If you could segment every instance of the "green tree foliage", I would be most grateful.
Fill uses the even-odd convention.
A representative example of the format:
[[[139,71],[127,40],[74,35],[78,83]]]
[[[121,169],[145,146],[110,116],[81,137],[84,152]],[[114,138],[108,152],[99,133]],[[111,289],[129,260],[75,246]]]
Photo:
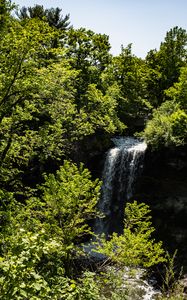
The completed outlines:
[[[100,183],[98,180],[92,181],[90,172],[81,164],[79,168],[74,164],[65,160],[64,164],[56,174],[57,175],[51,174],[45,177],[45,182],[41,188],[41,199],[32,198],[28,200],[27,205],[23,207],[23,211],[16,217],[19,223],[28,230],[32,229],[35,232],[45,229],[49,237],[58,241],[63,249],[63,256],[61,252],[61,259],[64,264],[65,272],[69,272],[71,260],[76,254],[76,244],[85,236],[91,234],[90,228],[88,222],[97,216],[96,207],[100,193]]]
[[[159,108],[154,110],[152,119],[148,121],[146,126],[142,135],[149,144],[154,148],[164,147],[163,146],[167,147],[171,145],[175,145],[177,146],[182,145],[186,142],[187,134],[187,115],[184,110],[181,110],[179,106],[176,102],[166,101]]]
[[[52,28],[56,31],[55,37],[51,40],[51,47],[54,48],[58,48],[59,42],[59,41],[63,39],[65,31],[69,29],[70,27],[70,18],[69,14],[64,16],[62,15],[61,11],[63,10],[58,7],[48,9],[44,9],[43,5],[36,5],[33,7],[27,7],[23,6],[21,9],[16,11],[16,14],[19,20],[23,23],[27,20],[29,19],[33,19],[33,18],[41,20],[46,23]]]
[[[77,30],[71,28],[67,33],[67,37],[62,41],[65,45],[67,58],[70,62],[71,67],[77,71],[77,77],[75,83],[75,102],[77,106],[78,114],[85,116],[85,124],[92,134],[96,131],[104,129],[108,132],[122,131],[125,127],[119,120],[117,112],[119,89],[115,83],[103,89],[103,86],[101,77],[111,58],[109,53],[110,45],[108,40],[108,36],[94,33],[93,31],[82,28]]]
[[[102,76],[104,86],[109,86],[114,83],[118,85],[120,92],[118,98],[118,113],[119,117],[125,124],[132,125],[135,119],[144,119],[146,115],[150,110],[151,106],[147,98],[146,81],[148,70],[143,60],[136,57],[132,53],[131,45],[129,45],[125,48],[122,47],[121,54],[113,58],[111,63],[108,66]]]
[[[67,35],[62,42],[67,49],[66,54],[70,60],[71,64],[74,69],[78,70],[79,73],[76,84],[77,93],[76,98],[78,107],[82,107],[84,103],[85,99],[85,94],[88,88],[88,84],[96,84],[97,88],[101,88],[101,81],[100,76],[102,72],[106,67],[111,59],[111,55],[109,53],[110,48],[109,39],[107,35],[101,34],[97,34],[90,30],[87,30],[83,28],[76,30],[72,28],[68,31]]]
[[[142,136],[154,147],[184,144],[187,136],[186,87],[186,31],[180,28],[175,28],[168,32],[166,38],[159,51],[151,51],[145,61],[133,55],[130,45],[122,49],[121,54],[112,58],[108,36],[82,28],[76,30],[69,26],[69,15],[62,16],[60,8],[45,9],[42,5],[27,8],[23,7],[18,13],[18,18],[11,16],[13,6],[10,1],[0,1],[0,166],[0,295],[3,300],[48,299],[87,299],[91,300],[110,299],[125,299],[128,294],[118,276],[114,281],[114,273],[104,274],[89,271],[77,266],[77,259],[85,258],[81,244],[92,235],[90,225],[98,214],[96,207],[100,193],[101,182],[92,179],[91,174],[76,157],[84,153],[88,157],[88,148],[92,146],[91,140],[100,137],[99,143],[116,133],[122,133],[128,123],[131,133],[139,120],[143,121],[150,117]],[[112,262],[119,266],[130,265],[149,267],[164,260],[161,243],[156,243],[151,237],[153,230],[150,220],[148,207],[144,204],[138,205],[136,202],[127,206],[123,235],[113,234],[110,240],[102,240],[103,244],[99,251],[107,255]],[[152,120],[150,115],[152,107],[156,107],[153,111]],[[106,292],[105,282],[111,290]],[[87,150],[80,148],[87,143]]]
[[[106,241],[103,239],[99,240],[98,252],[103,254],[110,258],[112,261],[122,265],[129,266],[138,266],[149,267],[159,263],[165,261],[164,255],[164,251],[161,242],[156,242],[151,236],[154,231],[154,229],[150,220],[151,219],[149,207],[143,203],[139,204],[135,201],[132,203],[127,203],[125,210],[124,230],[122,235],[119,236],[114,232],[108,241]]]
[[[178,82],[177,82],[171,87],[167,90],[165,92],[167,96],[176,102],[180,104],[180,107],[186,111],[187,111],[187,68],[185,67],[184,67],[179,70],[181,70]]]
[[[0,3],[0,39],[1,41],[1,36],[5,30],[6,29],[8,28],[9,24],[11,17],[10,19],[10,14],[12,10],[14,7],[14,5],[12,5],[11,1],[1,0]]]
[[[41,103],[37,99],[37,92],[41,91],[38,80],[37,74],[42,63],[41,54],[48,52],[47,47],[50,43],[50,39],[53,33],[47,25],[40,21],[34,21],[30,20],[23,28],[17,21],[13,21],[11,29],[4,37],[1,42],[0,61],[0,71],[1,69],[0,82],[1,89],[0,96],[0,116],[1,138],[0,150],[1,180],[4,181],[14,180],[15,176],[20,172],[20,165],[27,165],[33,153],[33,146],[38,144],[38,132],[33,128],[34,120],[36,121],[35,126],[36,128],[37,119],[36,115]],[[28,126],[29,122],[31,126]]]
[[[15,20],[12,23],[11,31],[6,34],[2,40],[0,56],[0,67],[1,71],[0,80],[0,126],[1,130],[0,159],[1,170],[0,175],[2,183],[19,192],[24,193],[24,188],[22,182],[22,173],[32,175],[30,170],[36,170],[40,176],[46,163],[52,162],[56,165],[65,156],[76,151],[76,146],[84,137],[95,133],[96,129],[105,132],[114,132],[123,126],[118,119],[116,111],[117,104],[115,95],[119,91],[114,87],[110,87],[104,94],[92,84],[87,83],[87,90],[82,89],[81,98],[85,100],[80,109],[78,98],[77,83],[79,80],[79,70],[73,69],[69,61],[65,56],[63,48],[55,49],[51,47],[51,41],[56,37],[56,32],[43,21],[34,18],[26,20],[23,24]]]
[[[144,130],[143,136],[149,144],[150,144],[155,148],[163,147],[163,146],[167,147],[171,145],[176,146],[185,144],[187,136],[186,134],[187,130],[186,99],[186,54],[187,36],[186,31],[181,28],[175,27],[168,32],[167,32],[165,40],[161,45],[159,51],[150,51],[147,56],[146,60],[150,69],[150,77],[148,77],[148,84],[149,96],[152,103],[157,109],[153,110],[152,118],[148,121]]]
[[[76,299],[77,294],[85,295],[89,293],[88,286],[92,280],[89,276],[77,282],[78,288],[67,276],[69,274],[71,261],[76,258],[76,252],[81,250],[76,245],[79,239],[83,236],[91,233],[89,228],[88,221],[96,216],[96,206],[99,196],[100,184],[98,180],[92,181],[90,172],[81,165],[78,169],[76,165],[66,161],[59,171],[55,175],[51,174],[47,176],[45,182],[41,188],[42,194],[40,199],[33,198],[28,200],[27,205],[16,204],[11,195],[1,192],[0,220],[2,225],[0,236],[0,288],[2,299],[25,299],[25,297],[31,299]],[[85,283],[85,288],[81,285]]]
[[[57,221],[57,225],[60,229],[60,233],[59,236],[63,239],[63,243],[69,247],[73,241],[85,234],[90,232],[88,225],[84,221],[94,218],[96,213],[96,205],[98,201],[99,197],[100,185],[98,180],[91,182],[91,175],[87,168],[85,170],[81,164],[79,170],[76,165],[65,161],[63,167],[61,167],[59,171],[57,171],[56,177],[52,174],[46,177],[46,181],[42,188],[43,192],[43,200],[47,205],[50,211],[53,218],[52,224],[55,224],[55,218]]]
[[[47,9],[46,12],[47,22],[48,22],[50,26],[54,27],[59,30],[64,30],[68,29],[70,24],[69,20],[70,16],[66,14],[64,18],[61,14],[61,9],[57,7],[57,8],[53,9],[55,8]]]
[[[81,250],[71,244],[81,235],[87,234],[88,228],[85,222],[94,213],[98,195],[99,183],[90,180],[90,173],[81,167],[79,169],[73,164],[66,162],[62,168],[58,171],[56,177],[51,175],[47,177],[42,189],[43,193],[42,199],[38,201],[33,199],[28,201],[27,206],[15,206],[9,194],[9,218],[6,225],[7,229],[1,237],[0,272],[0,286],[1,296],[6,300],[13,299],[71,299],[91,299],[95,300],[104,299],[124,299],[136,291],[129,290],[128,286],[124,288],[123,271],[123,265],[144,266],[149,267],[164,260],[164,253],[161,247],[161,243],[156,243],[150,236],[154,230],[151,225],[148,207],[144,204],[129,203],[126,208],[126,215],[124,233],[121,237],[113,234],[110,241],[102,241],[98,251],[108,256],[118,267],[122,267],[121,271],[110,268],[98,273],[81,270],[72,279],[73,271],[67,273],[67,262],[76,258],[76,253]],[[1,204],[3,200],[6,195],[1,192]],[[67,238],[73,235],[67,243]],[[95,192],[96,198],[92,198]]]
[[[37,300],[41,299],[50,300],[52,299],[57,300],[61,299],[65,300],[82,299],[100,300],[99,288],[94,280],[95,273],[85,272],[81,277],[76,280],[66,277],[61,259],[64,254],[61,244],[53,238],[54,239],[47,238],[48,234],[43,229],[38,233],[27,232],[23,229],[18,229],[14,236],[9,237],[10,246],[5,256],[0,257],[0,293],[3,300],[23,300],[28,299]]]
[[[45,176],[45,183],[40,188],[41,198],[32,197],[27,200],[27,205],[17,204],[12,199],[12,194],[7,194],[1,191],[1,204],[2,218],[7,206],[12,213],[13,218],[11,220],[12,223],[17,222],[15,226],[7,225],[14,230],[14,227],[21,226],[28,230],[32,229],[35,233],[44,226],[48,231],[48,233],[57,236],[68,247],[84,234],[90,234],[90,228],[86,222],[93,218],[97,215],[96,206],[100,193],[100,183],[98,179],[92,182],[90,172],[81,164],[79,169],[75,164],[65,161],[63,166],[57,171],[56,175],[50,174]]]
[[[172,85],[173,85],[173,83],[177,81],[180,73],[180,68],[185,64],[187,52],[186,53],[187,39],[187,35],[186,30],[183,29],[178,27],[175,27],[166,33],[165,41],[160,45],[160,55],[159,60],[161,63],[161,69],[163,81],[163,90]]]
[[[23,20],[31,18],[37,18],[41,20],[46,21],[49,25],[50,26],[55,28],[58,29],[64,30],[68,28],[70,24],[69,19],[70,18],[69,15],[65,15],[65,17],[62,16],[64,15],[61,15],[62,8],[61,10],[58,6],[57,8],[44,9],[43,5],[36,5],[33,7],[28,7],[28,8],[24,6],[19,10],[16,13],[16,14],[20,20]]]
[[[154,50],[150,51],[147,56],[146,61],[151,70],[150,73],[150,77],[148,80],[148,84],[149,96],[151,101],[156,107],[162,103],[165,99],[165,95],[164,91],[171,87],[176,81],[177,83],[180,73],[180,68],[186,65],[186,55],[187,37],[186,30],[178,27],[174,27],[167,32],[164,42],[162,42],[158,51]]]

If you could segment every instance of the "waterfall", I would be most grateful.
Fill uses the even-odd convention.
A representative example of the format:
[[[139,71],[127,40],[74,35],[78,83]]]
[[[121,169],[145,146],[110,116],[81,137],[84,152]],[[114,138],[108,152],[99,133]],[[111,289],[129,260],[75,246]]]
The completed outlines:
[[[103,183],[102,187],[101,198],[98,205],[98,209],[104,214],[104,218],[100,219],[97,219],[95,226],[95,233],[99,234],[103,233],[107,234],[112,230],[117,228],[120,222],[123,222],[123,214],[125,201],[129,200],[133,196],[134,186],[137,178],[143,166],[143,161],[144,155],[146,148],[146,143],[131,137],[121,138],[122,137],[111,139],[114,143],[115,147],[109,150],[106,156],[102,179]]]

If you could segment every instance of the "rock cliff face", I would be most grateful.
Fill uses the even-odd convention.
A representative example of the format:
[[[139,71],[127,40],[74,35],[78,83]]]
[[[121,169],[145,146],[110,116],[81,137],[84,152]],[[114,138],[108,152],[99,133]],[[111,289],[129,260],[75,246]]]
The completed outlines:
[[[143,172],[136,183],[135,192],[130,200],[137,200],[149,204],[152,211],[153,223],[156,229],[156,238],[163,241],[164,245],[171,253],[178,249],[178,257],[181,259],[180,264],[184,266],[187,274],[187,191],[187,146],[184,147],[170,148],[155,152],[152,152],[148,149],[145,154]],[[102,149],[98,149],[94,154],[90,148],[90,154],[87,158],[86,164],[91,171],[94,177],[102,178],[102,171],[104,167],[104,163],[106,158],[106,151],[112,146],[108,141],[108,146],[103,147],[103,141],[100,145]]]
[[[187,271],[187,259],[186,255],[187,251],[187,147],[181,147],[173,149],[168,149],[155,153],[147,152],[144,164],[144,171],[137,185],[136,191],[134,198],[149,204],[152,210],[153,220],[154,226],[156,227],[159,238],[163,240],[165,245],[169,250],[174,251],[177,247],[178,251],[178,255]]]

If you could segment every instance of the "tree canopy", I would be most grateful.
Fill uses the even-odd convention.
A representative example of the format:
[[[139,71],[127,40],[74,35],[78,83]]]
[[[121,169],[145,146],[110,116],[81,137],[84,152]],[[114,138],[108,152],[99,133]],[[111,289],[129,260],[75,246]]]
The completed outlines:
[[[84,28],[75,29],[71,26],[69,14],[62,14],[60,7],[45,9],[41,4],[30,7],[15,8],[11,1],[0,1],[0,8],[0,295],[3,300],[72,299],[126,299],[122,282],[107,274],[106,269],[96,272],[91,268],[84,267],[81,263],[86,260],[87,256],[81,243],[88,241],[94,234],[92,230],[95,217],[102,217],[97,208],[101,185],[94,159],[106,151],[113,135],[138,135],[145,139],[152,150],[156,151],[163,147],[171,147],[184,146],[187,142],[187,69],[186,52],[187,34],[185,29],[174,27],[168,31],[158,50],[150,50],[145,59],[136,57],[132,52],[131,44],[121,48],[121,54],[114,56],[110,53],[109,36]],[[134,202],[126,206],[123,235],[119,236],[114,233],[109,240],[103,238],[98,250],[110,259],[112,266],[120,267],[124,265],[150,267],[166,260],[161,243],[152,238],[153,227],[150,221],[150,212],[148,206]],[[109,291],[103,289],[106,280]]]

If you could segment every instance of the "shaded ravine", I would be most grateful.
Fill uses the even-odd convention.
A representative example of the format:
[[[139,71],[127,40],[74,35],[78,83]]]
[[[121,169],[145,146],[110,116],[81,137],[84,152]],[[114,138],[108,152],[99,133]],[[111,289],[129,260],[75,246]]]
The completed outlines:
[[[98,209],[103,213],[105,217],[97,219],[94,227],[94,231],[98,236],[104,232],[107,236],[115,231],[120,233],[120,227],[123,228],[124,209],[126,202],[132,198],[135,190],[137,180],[143,168],[144,156],[147,147],[146,143],[132,137],[120,138],[113,138],[112,140],[115,146],[107,152],[102,177],[103,184],[102,187],[101,198],[98,204]],[[144,277],[145,270],[138,268],[133,270],[137,274],[132,276],[132,268],[125,267],[123,271],[122,276],[124,283],[123,287],[128,289],[130,291],[128,297],[129,300],[153,300],[160,292],[154,288],[154,282],[148,282]],[[86,244],[84,244],[84,251],[88,253],[90,257],[98,262],[98,261],[106,260],[106,256],[95,251],[95,239]]]
[[[102,177],[103,184],[102,187],[101,198],[98,204],[98,209],[103,213],[105,217],[97,219],[94,228],[94,232],[99,235],[105,232],[106,236],[114,231],[120,232],[120,229],[123,225],[124,211],[125,203],[133,197],[136,181],[141,173],[143,167],[144,155],[147,147],[146,143],[131,137],[121,138],[113,138],[112,140],[115,146],[107,152]],[[125,268],[122,275],[124,283],[124,288],[130,290],[128,297],[129,300],[153,300],[159,292],[155,290],[152,284],[145,279],[143,279],[145,271],[139,268],[133,269],[136,275],[132,276],[132,272],[131,268]],[[94,252],[94,243],[89,243],[84,246],[84,250],[92,257],[99,260],[106,259],[106,257],[98,252]]]
[[[96,234],[106,233],[106,235],[110,234],[114,231],[120,233],[123,226],[123,221],[124,215],[123,213],[126,201],[134,198],[141,202],[145,202],[149,204],[153,213],[154,226],[160,234],[159,239],[167,241],[163,243],[168,245],[167,250],[173,249],[168,241],[170,236],[172,246],[180,245],[179,258],[181,265],[181,257],[186,260],[186,243],[184,246],[184,239],[186,224],[183,215],[186,215],[186,170],[184,158],[184,153],[180,154],[182,158],[179,162],[179,154],[176,158],[171,157],[170,160],[165,156],[161,159],[157,159],[151,160],[147,150],[145,160],[147,162],[141,177],[140,175],[144,164],[144,155],[147,147],[145,143],[133,138],[128,137],[126,138],[114,138],[113,141],[115,146],[107,152],[102,177],[103,183],[101,197],[98,206],[99,210],[106,216],[101,219],[97,219],[94,229]],[[155,290],[151,282],[141,280],[142,276],[140,271],[140,276],[137,281],[133,279],[133,284],[135,285],[137,300],[153,300],[159,292]],[[176,226],[176,222],[173,217],[179,217],[182,226],[180,232]],[[125,270],[124,277],[129,285],[129,279]],[[137,288],[144,293],[140,296],[137,292]],[[129,300],[135,300],[133,295]],[[177,233],[175,237],[175,230]]]

